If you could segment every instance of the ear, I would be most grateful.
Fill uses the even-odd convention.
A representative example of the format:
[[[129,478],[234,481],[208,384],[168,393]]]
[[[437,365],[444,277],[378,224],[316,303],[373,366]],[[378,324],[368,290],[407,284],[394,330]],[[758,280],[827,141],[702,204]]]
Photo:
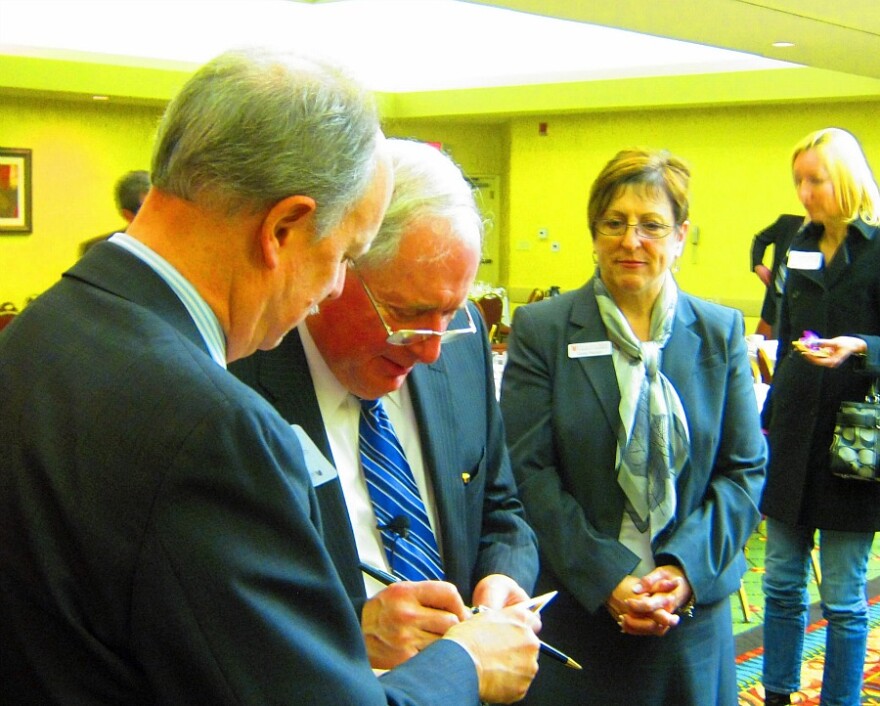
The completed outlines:
[[[313,198],[297,195],[285,198],[271,207],[263,220],[260,230],[260,247],[264,262],[269,269],[278,268],[283,248],[288,247],[305,247],[313,238],[315,231],[315,218],[316,204]]]
[[[690,227],[690,222],[686,220],[681,224],[677,230],[678,239],[676,245],[674,253],[675,257],[681,257]]]

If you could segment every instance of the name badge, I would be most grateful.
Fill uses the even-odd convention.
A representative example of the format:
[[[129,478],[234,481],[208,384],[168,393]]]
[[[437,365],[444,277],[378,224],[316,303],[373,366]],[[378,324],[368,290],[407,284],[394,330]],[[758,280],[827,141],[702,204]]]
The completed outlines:
[[[321,452],[302,427],[293,423],[291,427],[297,435],[301,445],[306,465],[310,475],[313,486],[317,487],[337,477],[338,473],[335,468]]]
[[[612,345],[610,341],[607,340],[603,341],[596,341],[576,343],[569,344],[567,348],[568,352],[568,357],[572,359],[576,358],[593,357],[611,355],[612,351]]]
[[[806,270],[818,270],[822,267],[823,261],[823,257],[821,252],[811,251],[789,251],[786,266],[791,269]]]

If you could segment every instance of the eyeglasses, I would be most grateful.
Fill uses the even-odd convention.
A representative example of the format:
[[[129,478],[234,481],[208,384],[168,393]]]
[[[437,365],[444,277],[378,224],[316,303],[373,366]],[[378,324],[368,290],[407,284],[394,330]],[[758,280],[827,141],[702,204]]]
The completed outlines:
[[[620,237],[625,235],[629,228],[634,228],[636,235],[643,238],[650,239],[661,239],[667,236],[672,230],[674,226],[669,224],[653,221],[647,221],[631,224],[624,220],[619,218],[598,219],[595,223],[595,228],[600,235],[611,237]]]
[[[426,341],[432,337],[438,337],[441,343],[447,343],[476,332],[476,327],[470,312],[466,305],[463,309],[467,318],[468,324],[465,328],[437,331],[430,329],[400,329],[396,331],[391,328],[382,314],[378,303],[358,270],[353,266],[351,269],[357,276],[361,283],[366,294],[388,335],[386,343],[396,346],[407,346]]]

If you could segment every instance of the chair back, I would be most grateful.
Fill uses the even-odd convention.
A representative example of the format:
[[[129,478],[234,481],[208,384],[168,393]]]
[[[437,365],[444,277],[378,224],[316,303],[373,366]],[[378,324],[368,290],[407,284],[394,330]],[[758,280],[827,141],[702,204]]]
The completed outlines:
[[[17,308],[10,302],[5,302],[0,305],[0,331],[12,322],[18,312]]]
[[[773,379],[774,363],[767,352],[762,346],[758,346],[756,353],[756,362],[763,382],[768,385],[772,383]]]
[[[503,299],[499,294],[492,292],[483,295],[477,300],[477,304],[484,318],[487,328],[491,330],[492,326],[496,326],[501,322],[503,314]]]
[[[545,296],[544,290],[540,288],[534,288],[527,299],[527,303],[531,303],[542,300]]]

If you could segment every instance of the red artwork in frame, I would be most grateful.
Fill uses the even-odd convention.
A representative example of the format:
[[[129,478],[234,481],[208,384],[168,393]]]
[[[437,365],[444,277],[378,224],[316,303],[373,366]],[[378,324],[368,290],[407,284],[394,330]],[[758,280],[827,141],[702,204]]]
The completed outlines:
[[[24,234],[32,232],[31,167],[31,149],[6,148],[0,147],[0,234]]]

